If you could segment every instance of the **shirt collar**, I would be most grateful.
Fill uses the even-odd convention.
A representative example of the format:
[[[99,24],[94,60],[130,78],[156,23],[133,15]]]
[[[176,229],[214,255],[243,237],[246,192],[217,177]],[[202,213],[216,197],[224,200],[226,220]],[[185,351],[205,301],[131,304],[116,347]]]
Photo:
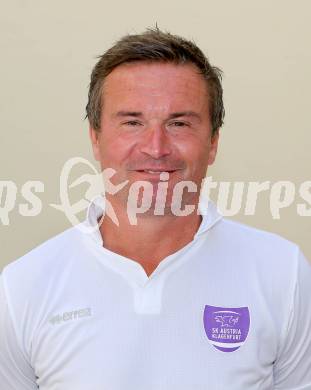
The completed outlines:
[[[102,246],[103,242],[102,237],[99,228],[99,220],[103,217],[105,209],[105,199],[102,195],[98,195],[91,201],[87,211],[87,215],[83,225],[88,229],[86,231],[91,234],[95,241],[99,242]],[[199,209],[202,219],[200,226],[194,237],[196,237],[202,234],[207,231],[217,223],[223,217],[220,213],[215,204],[209,199],[200,199],[199,205]]]

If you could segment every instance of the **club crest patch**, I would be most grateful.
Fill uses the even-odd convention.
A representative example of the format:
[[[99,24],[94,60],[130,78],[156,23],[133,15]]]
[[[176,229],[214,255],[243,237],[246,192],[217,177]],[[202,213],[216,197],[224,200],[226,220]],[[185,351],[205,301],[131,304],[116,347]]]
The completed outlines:
[[[204,311],[204,324],[205,332],[210,343],[217,349],[223,352],[233,352],[242,346],[245,342],[248,335],[250,324],[250,315],[248,307],[232,308],[228,308],[206,305]]]

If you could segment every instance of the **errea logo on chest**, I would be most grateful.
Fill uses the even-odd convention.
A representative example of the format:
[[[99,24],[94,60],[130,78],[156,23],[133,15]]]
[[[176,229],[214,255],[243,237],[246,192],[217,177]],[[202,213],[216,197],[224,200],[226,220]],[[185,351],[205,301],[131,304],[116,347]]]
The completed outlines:
[[[90,317],[92,314],[91,308],[81,308],[83,309],[79,309],[72,311],[70,311],[55,315],[48,321],[53,325],[55,325],[70,321],[76,320],[79,319],[86,317]]]

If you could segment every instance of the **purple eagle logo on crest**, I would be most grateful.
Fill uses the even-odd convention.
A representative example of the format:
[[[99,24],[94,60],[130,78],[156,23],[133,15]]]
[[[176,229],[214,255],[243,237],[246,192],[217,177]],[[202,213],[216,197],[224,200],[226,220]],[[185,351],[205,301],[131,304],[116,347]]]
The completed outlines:
[[[217,315],[214,317],[216,322],[220,322],[222,327],[233,327],[238,323],[239,319],[239,315],[240,314],[232,312],[235,314],[233,315]]]

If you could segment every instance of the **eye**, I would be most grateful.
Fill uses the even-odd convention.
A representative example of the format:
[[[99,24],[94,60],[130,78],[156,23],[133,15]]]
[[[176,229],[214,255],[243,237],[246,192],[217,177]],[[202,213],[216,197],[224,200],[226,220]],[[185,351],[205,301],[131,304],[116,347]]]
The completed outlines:
[[[189,126],[189,124],[185,122],[181,121],[175,121],[170,124],[171,125],[178,127],[185,127]]]
[[[134,126],[141,125],[141,123],[137,121],[133,120],[129,120],[131,121],[128,121],[122,124],[124,124],[130,126]]]

